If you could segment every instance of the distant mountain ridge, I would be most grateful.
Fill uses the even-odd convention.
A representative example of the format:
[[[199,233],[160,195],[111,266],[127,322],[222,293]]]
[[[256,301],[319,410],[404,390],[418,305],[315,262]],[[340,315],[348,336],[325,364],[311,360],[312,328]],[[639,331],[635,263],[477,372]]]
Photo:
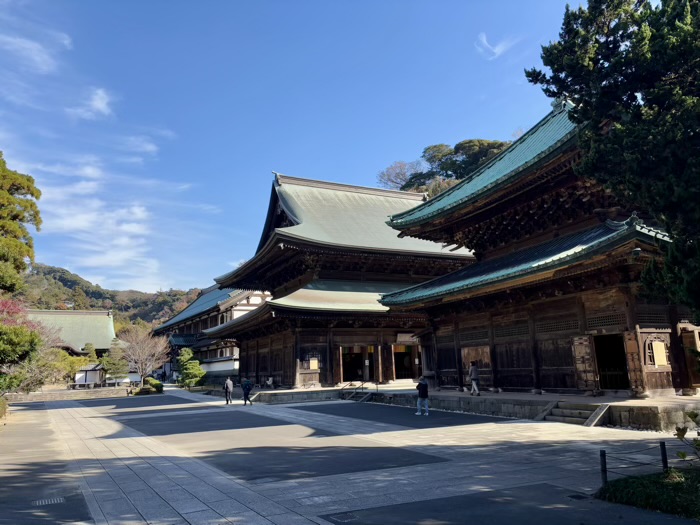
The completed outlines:
[[[14,296],[23,301],[27,308],[48,309],[74,309],[78,310],[113,309],[116,320],[133,322],[140,319],[148,323],[160,324],[183,309],[196,298],[201,290],[193,289],[187,291],[177,290],[160,291],[155,293],[148,293],[131,290],[121,291],[104,289],[63,268],[36,263],[25,276],[25,287]]]

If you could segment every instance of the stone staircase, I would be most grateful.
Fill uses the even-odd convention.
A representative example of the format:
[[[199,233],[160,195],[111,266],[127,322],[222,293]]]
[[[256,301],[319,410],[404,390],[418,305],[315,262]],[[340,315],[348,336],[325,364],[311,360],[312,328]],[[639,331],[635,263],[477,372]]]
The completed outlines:
[[[558,401],[552,403],[540,414],[535,419],[540,420],[587,426],[596,426],[602,423],[609,404],[589,404]]]

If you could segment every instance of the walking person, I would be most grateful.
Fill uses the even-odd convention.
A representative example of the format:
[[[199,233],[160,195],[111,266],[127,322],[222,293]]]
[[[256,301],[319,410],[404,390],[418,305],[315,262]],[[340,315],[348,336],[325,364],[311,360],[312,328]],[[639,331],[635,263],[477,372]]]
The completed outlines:
[[[244,378],[241,385],[242,387],[243,394],[244,406],[249,402],[252,407],[252,403],[253,404],[249,397],[252,390],[253,386],[250,380],[246,378]]]
[[[230,377],[227,377],[227,378],[224,385],[224,390],[225,394],[226,402],[227,405],[231,403],[232,401],[232,391],[234,386],[232,381]]]
[[[469,371],[469,377],[471,381],[471,391],[470,395],[475,395],[480,396],[479,385],[479,369],[477,361],[471,361]]]
[[[428,384],[425,378],[421,376],[416,387],[418,391],[417,410],[416,415],[421,415],[421,407],[425,411],[425,417],[429,415],[428,388]]]

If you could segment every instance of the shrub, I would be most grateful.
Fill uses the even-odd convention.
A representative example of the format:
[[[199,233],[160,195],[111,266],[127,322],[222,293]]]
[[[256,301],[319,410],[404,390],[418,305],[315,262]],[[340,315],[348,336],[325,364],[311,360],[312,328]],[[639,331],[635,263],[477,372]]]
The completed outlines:
[[[5,398],[4,397],[0,397],[0,419],[1,419],[5,416],[7,412],[8,404]]]
[[[147,395],[152,394],[153,390],[149,385],[141,387],[134,392],[134,395]]]
[[[150,377],[145,378],[145,382],[148,386],[152,388],[158,393],[163,393],[163,384],[159,381],[154,378]]]

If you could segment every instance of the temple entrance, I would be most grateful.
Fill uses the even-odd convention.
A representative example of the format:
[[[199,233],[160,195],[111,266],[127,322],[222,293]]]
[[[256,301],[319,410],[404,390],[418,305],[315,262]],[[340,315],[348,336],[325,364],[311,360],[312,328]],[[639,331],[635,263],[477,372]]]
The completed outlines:
[[[354,345],[347,347],[341,346],[342,364],[342,377],[343,381],[375,381],[374,360],[374,356],[375,346]]]
[[[417,345],[392,345],[392,349],[394,354],[394,365],[395,379],[417,379],[420,374],[421,367],[420,364],[420,353]]]
[[[594,347],[598,373],[600,380],[600,388],[604,390],[624,390],[630,388],[627,366],[627,362],[625,349],[623,335],[619,334],[609,335],[594,336]]]

